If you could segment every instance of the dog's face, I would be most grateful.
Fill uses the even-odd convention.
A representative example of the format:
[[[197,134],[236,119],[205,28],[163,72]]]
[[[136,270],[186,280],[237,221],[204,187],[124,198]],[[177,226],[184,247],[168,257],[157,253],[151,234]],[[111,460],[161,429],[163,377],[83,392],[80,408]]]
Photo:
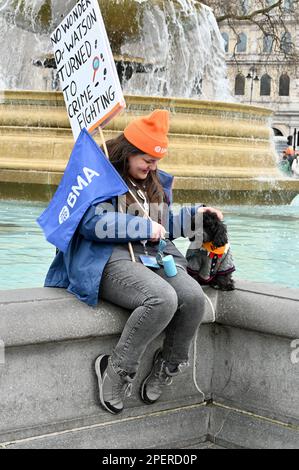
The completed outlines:
[[[192,223],[191,228],[195,235],[194,237],[190,237],[190,241],[194,242],[196,239],[199,244],[198,249],[203,243],[210,242],[217,248],[221,247],[227,244],[228,242],[227,228],[225,224],[221,221],[220,221],[215,213],[207,211],[202,214],[197,214],[192,217]]]
[[[209,211],[203,213],[203,242],[212,242],[216,248],[222,247],[228,243],[228,238],[226,225],[221,221],[218,218],[216,214]]]

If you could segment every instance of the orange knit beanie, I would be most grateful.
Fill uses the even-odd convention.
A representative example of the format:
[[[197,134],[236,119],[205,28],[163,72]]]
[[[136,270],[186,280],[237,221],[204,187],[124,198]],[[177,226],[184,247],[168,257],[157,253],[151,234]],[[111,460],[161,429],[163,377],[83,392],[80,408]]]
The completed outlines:
[[[168,140],[167,136],[169,129],[169,112],[165,110],[156,110],[148,116],[139,118],[133,121],[125,128],[124,133],[125,136],[128,141],[143,152],[155,158],[161,159],[166,155],[168,148]]]

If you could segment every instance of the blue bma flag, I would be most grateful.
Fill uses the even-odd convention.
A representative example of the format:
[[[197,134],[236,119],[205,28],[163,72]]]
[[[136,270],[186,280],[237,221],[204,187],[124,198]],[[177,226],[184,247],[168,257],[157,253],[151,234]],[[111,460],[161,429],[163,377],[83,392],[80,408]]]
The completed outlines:
[[[96,200],[100,202],[107,200],[115,196],[121,195],[127,192],[128,188],[121,177],[96,143],[87,131],[83,129],[80,134],[74,147],[60,184],[55,194],[48,207],[37,220],[43,231],[47,240],[62,251],[66,252],[68,245],[84,214],[90,205]]]

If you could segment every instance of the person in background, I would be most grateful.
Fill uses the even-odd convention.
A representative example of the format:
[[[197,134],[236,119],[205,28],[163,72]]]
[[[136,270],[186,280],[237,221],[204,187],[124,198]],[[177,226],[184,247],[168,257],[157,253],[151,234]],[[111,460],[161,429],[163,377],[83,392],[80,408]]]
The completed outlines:
[[[292,176],[291,166],[287,155],[285,151],[284,150],[282,158],[279,162],[278,164],[278,168],[287,176]]]
[[[292,166],[291,168],[292,172],[294,178],[299,179],[299,156],[297,153],[293,161]]]
[[[288,160],[291,168],[294,159],[295,157],[295,152],[293,147],[291,146],[289,146],[284,152],[288,159]]]

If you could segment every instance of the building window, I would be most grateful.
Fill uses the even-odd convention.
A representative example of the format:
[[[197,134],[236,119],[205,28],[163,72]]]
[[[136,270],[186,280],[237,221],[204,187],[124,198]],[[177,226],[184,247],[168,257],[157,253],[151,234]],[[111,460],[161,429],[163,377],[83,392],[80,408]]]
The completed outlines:
[[[274,133],[274,136],[283,136],[283,134],[280,130],[276,128],[272,128]]]
[[[229,35],[227,33],[223,32],[222,35],[224,42],[224,48],[226,53],[230,52],[229,51]]]
[[[286,54],[290,53],[292,49],[292,38],[290,33],[289,32],[285,32],[281,37],[281,41],[280,48],[281,52],[285,53]]]
[[[294,0],[285,0],[284,3],[284,10],[287,12],[293,12],[294,10]]]
[[[245,94],[245,76],[242,74],[240,73],[236,76],[235,81],[235,95],[244,96]]]
[[[271,94],[271,78],[268,74],[264,74],[261,78],[260,89],[260,95],[263,96],[270,96]]]
[[[248,14],[249,12],[249,0],[240,0],[241,13],[244,15]]]
[[[246,52],[247,48],[247,36],[245,33],[241,33],[238,37],[236,52],[239,53]]]
[[[282,74],[279,81],[279,96],[290,96],[290,78],[287,73],[283,74]]]
[[[263,52],[266,53],[270,53],[272,52],[273,44],[274,41],[273,36],[269,35],[265,35],[263,39]]]

